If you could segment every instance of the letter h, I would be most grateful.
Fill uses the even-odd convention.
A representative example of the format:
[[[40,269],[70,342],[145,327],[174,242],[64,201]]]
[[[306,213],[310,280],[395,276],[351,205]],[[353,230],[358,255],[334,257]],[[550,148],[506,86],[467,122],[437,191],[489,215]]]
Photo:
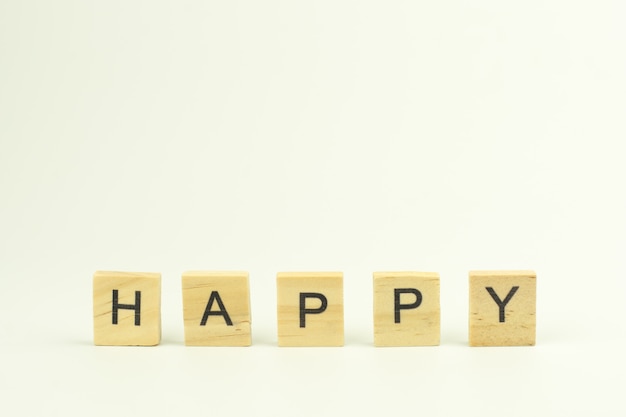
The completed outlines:
[[[141,291],[135,291],[135,304],[120,304],[118,300],[118,290],[113,288],[112,293],[112,324],[117,326],[118,322],[118,310],[121,309],[135,310],[134,318],[134,322],[135,326],[140,326],[141,297]]]

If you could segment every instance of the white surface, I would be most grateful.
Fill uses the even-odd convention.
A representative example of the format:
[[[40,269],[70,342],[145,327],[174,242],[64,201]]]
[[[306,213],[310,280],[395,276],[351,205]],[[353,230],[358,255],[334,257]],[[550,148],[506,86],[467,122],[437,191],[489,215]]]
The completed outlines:
[[[0,402],[4,415],[316,415],[615,416],[624,414],[625,360],[625,214],[626,5],[619,1],[472,1],[416,2],[348,1],[262,1],[242,2],[149,1],[139,2],[1,1],[0,6],[0,273],[1,284]],[[538,345],[531,348],[467,348],[467,273],[470,269],[535,269],[538,275]],[[186,348],[183,343],[180,273],[189,269],[245,269],[251,273],[254,346],[248,348]],[[91,274],[99,268],[163,273],[163,344],[154,348],[92,347]],[[275,272],[285,270],[340,270],[345,272],[346,347],[289,349],[276,347]],[[371,272],[408,269],[441,273],[442,346],[430,348],[373,348]]]

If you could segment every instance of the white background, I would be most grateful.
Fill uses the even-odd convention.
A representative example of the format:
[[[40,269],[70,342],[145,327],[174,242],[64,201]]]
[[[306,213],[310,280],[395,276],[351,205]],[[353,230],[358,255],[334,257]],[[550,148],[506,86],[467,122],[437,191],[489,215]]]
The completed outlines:
[[[3,415],[246,415],[610,416],[625,415],[623,394],[626,387],[625,224],[626,4],[622,1],[269,1],[0,1],[0,7],[0,403]],[[537,346],[526,348],[471,348],[467,346],[468,271],[474,269],[533,269],[538,273]],[[194,348],[184,347],[180,274],[188,269],[233,269],[250,271],[254,345],[249,348]],[[163,343],[153,348],[92,346],[91,275],[98,269],[162,272]],[[344,272],[346,346],[342,348],[277,348],[275,273],[287,270],[338,270]],[[421,270],[441,273],[442,341],[439,347],[374,349],[372,329],[372,272],[379,270]]]

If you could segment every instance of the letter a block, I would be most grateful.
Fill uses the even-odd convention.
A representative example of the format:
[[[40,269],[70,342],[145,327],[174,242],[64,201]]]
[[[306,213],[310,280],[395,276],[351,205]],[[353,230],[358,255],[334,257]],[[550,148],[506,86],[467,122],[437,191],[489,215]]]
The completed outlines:
[[[183,309],[185,336],[185,345],[190,346],[251,346],[251,322],[248,272],[216,272],[194,271],[184,273],[182,277]]]
[[[469,339],[470,346],[515,346],[534,345],[536,333],[536,274],[532,271],[472,271],[469,275],[470,296]]]
[[[103,345],[153,346],[159,344],[161,336],[161,315],[160,311],[161,291],[161,275],[157,273],[112,272],[98,271],[93,277],[94,345]]]
[[[278,346],[343,346],[344,342],[343,282],[343,274],[339,272],[323,272],[299,273],[294,272],[290,273],[278,273],[277,280]]]
[[[376,272],[373,277],[374,285],[374,346],[429,346],[440,345],[440,282],[438,273],[412,272]]]

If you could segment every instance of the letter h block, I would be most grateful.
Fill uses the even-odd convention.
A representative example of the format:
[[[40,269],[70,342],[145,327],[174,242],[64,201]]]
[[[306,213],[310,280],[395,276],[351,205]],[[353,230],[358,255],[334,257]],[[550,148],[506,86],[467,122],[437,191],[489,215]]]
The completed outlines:
[[[469,303],[469,346],[526,346],[535,344],[536,332],[536,274],[532,271],[471,271],[469,275],[470,296]]]
[[[339,272],[286,272],[277,274],[277,290],[278,346],[343,346],[344,342],[343,285],[343,274]]]
[[[185,345],[190,346],[251,346],[251,321],[248,272],[191,271],[183,274],[182,279],[183,309],[185,336]]]
[[[152,346],[159,344],[161,336],[161,275],[157,273],[141,273],[97,271],[93,278],[94,345],[103,345]]]
[[[374,346],[434,346],[440,344],[440,281],[438,273],[414,272],[376,272],[373,277],[374,287]]]

